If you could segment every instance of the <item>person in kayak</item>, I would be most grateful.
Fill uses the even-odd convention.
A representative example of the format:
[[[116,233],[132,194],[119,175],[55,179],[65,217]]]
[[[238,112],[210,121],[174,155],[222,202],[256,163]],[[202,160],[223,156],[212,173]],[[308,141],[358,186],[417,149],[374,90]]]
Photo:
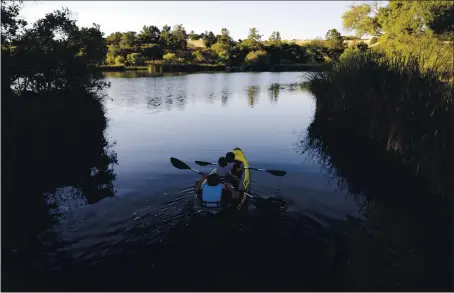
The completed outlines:
[[[218,166],[210,173],[215,173],[220,176],[221,183],[222,182],[231,182],[235,187],[238,182],[239,184],[239,178],[238,178],[231,173],[231,168],[229,168],[228,163],[226,157],[220,157],[218,161]]]
[[[236,199],[236,194],[232,187],[228,184],[222,183],[220,181],[220,177],[216,173],[212,173],[208,175],[204,175],[202,179],[198,183],[195,188],[195,193],[200,196],[203,204],[207,207],[217,207],[224,203],[227,203],[231,201]]]
[[[238,176],[242,173],[243,169],[243,165],[241,161],[235,160],[235,155],[233,152],[229,152],[226,154],[227,166],[231,172],[232,175],[237,177]],[[237,180],[239,180],[238,177]]]

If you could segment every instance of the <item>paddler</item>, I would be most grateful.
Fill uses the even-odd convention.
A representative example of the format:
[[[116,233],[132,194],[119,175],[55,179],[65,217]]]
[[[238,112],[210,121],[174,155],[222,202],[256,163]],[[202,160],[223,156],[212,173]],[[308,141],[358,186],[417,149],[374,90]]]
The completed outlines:
[[[239,178],[238,178],[232,174],[231,169],[228,165],[228,162],[226,157],[220,157],[218,160],[218,166],[210,173],[216,173],[220,178],[221,182],[230,182],[235,186],[237,186],[238,181],[239,183]]]
[[[195,188],[195,193],[201,196],[202,202],[206,207],[216,207],[220,206],[221,202],[231,201],[231,199],[236,199],[236,194],[230,184],[221,183],[220,178],[216,173],[212,173],[208,175],[204,175],[202,179],[198,183]]]
[[[241,173],[243,166],[242,162],[237,160],[235,160],[235,154],[232,152],[228,152],[225,157],[227,161],[227,166],[231,172],[233,174],[236,176]]]

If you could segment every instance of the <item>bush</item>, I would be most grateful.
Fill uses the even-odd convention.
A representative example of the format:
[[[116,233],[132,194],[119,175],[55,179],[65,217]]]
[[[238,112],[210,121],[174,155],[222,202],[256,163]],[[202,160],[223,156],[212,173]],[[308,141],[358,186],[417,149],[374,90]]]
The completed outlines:
[[[121,65],[125,64],[125,58],[124,60],[123,56],[116,56],[115,59],[115,64],[117,65]]]
[[[372,37],[369,43],[369,45],[372,45],[377,43],[378,41],[377,37]]]
[[[363,42],[361,42],[357,44],[356,47],[362,52],[363,52],[367,51],[368,47],[368,45]]]
[[[453,93],[453,85],[441,81],[442,77],[439,73],[429,70],[423,70],[415,58],[396,57],[391,58],[385,54],[369,50],[363,54],[358,48],[348,48],[341,56],[340,61],[336,62],[332,71],[313,74],[310,83],[310,89],[317,97],[317,109],[322,109],[329,118],[331,127],[349,129],[354,126],[356,135],[383,152],[398,157],[402,164],[410,166],[415,174],[424,176],[432,185],[434,194],[452,194],[452,180],[454,173],[453,159],[452,142],[454,135],[454,109],[452,105]]]
[[[127,55],[126,65],[131,66],[139,66],[144,65],[145,61],[144,57],[139,53],[133,53]]]
[[[166,61],[175,62],[177,59],[177,57],[175,53],[166,53],[163,57],[164,60]]]
[[[192,54],[193,57],[196,62],[204,62],[205,60],[205,58],[200,51],[194,51]]]

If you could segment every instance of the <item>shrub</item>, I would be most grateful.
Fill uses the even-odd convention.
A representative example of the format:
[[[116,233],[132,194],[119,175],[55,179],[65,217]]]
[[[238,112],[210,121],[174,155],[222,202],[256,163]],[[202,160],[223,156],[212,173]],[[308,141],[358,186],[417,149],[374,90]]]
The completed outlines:
[[[175,62],[177,59],[177,57],[175,53],[166,53],[163,57],[164,60],[166,61]]]
[[[204,62],[205,60],[205,58],[200,51],[194,51],[192,54],[193,57],[195,61],[200,62]]]
[[[377,43],[378,41],[377,37],[372,37],[369,43],[369,45],[372,45]]]
[[[368,48],[368,45],[363,42],[361,42],[356,45],[356,46],[361,52],[365,52]]]
[[[124,60],[123,56],[116,56],[115,59],[115,64],[117,65],[121,65],[125,63],[125,58]]]
[[[137,66],[144,65],[145,61],[144,57],[139,53],[131,53],[133,54],[128,54],[127,57],[126,64],[130,66]]]

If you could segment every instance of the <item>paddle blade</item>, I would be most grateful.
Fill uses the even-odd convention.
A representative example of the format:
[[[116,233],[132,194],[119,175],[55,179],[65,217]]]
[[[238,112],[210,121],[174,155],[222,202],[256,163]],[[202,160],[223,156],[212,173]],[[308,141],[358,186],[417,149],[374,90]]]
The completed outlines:
[[[286,175],[286,171],[274,170],[267,170],[265,171],[273,175],[278,176],[284,176]]]
[[[178,169],[191,169],[187,164],[180,160],[176,158],[172,157],[171,156],[170,160],[173,166]]]
[[[206,162],[200,161],[195,161],[196,164],[202,166],[213,165],[213,163]]]

